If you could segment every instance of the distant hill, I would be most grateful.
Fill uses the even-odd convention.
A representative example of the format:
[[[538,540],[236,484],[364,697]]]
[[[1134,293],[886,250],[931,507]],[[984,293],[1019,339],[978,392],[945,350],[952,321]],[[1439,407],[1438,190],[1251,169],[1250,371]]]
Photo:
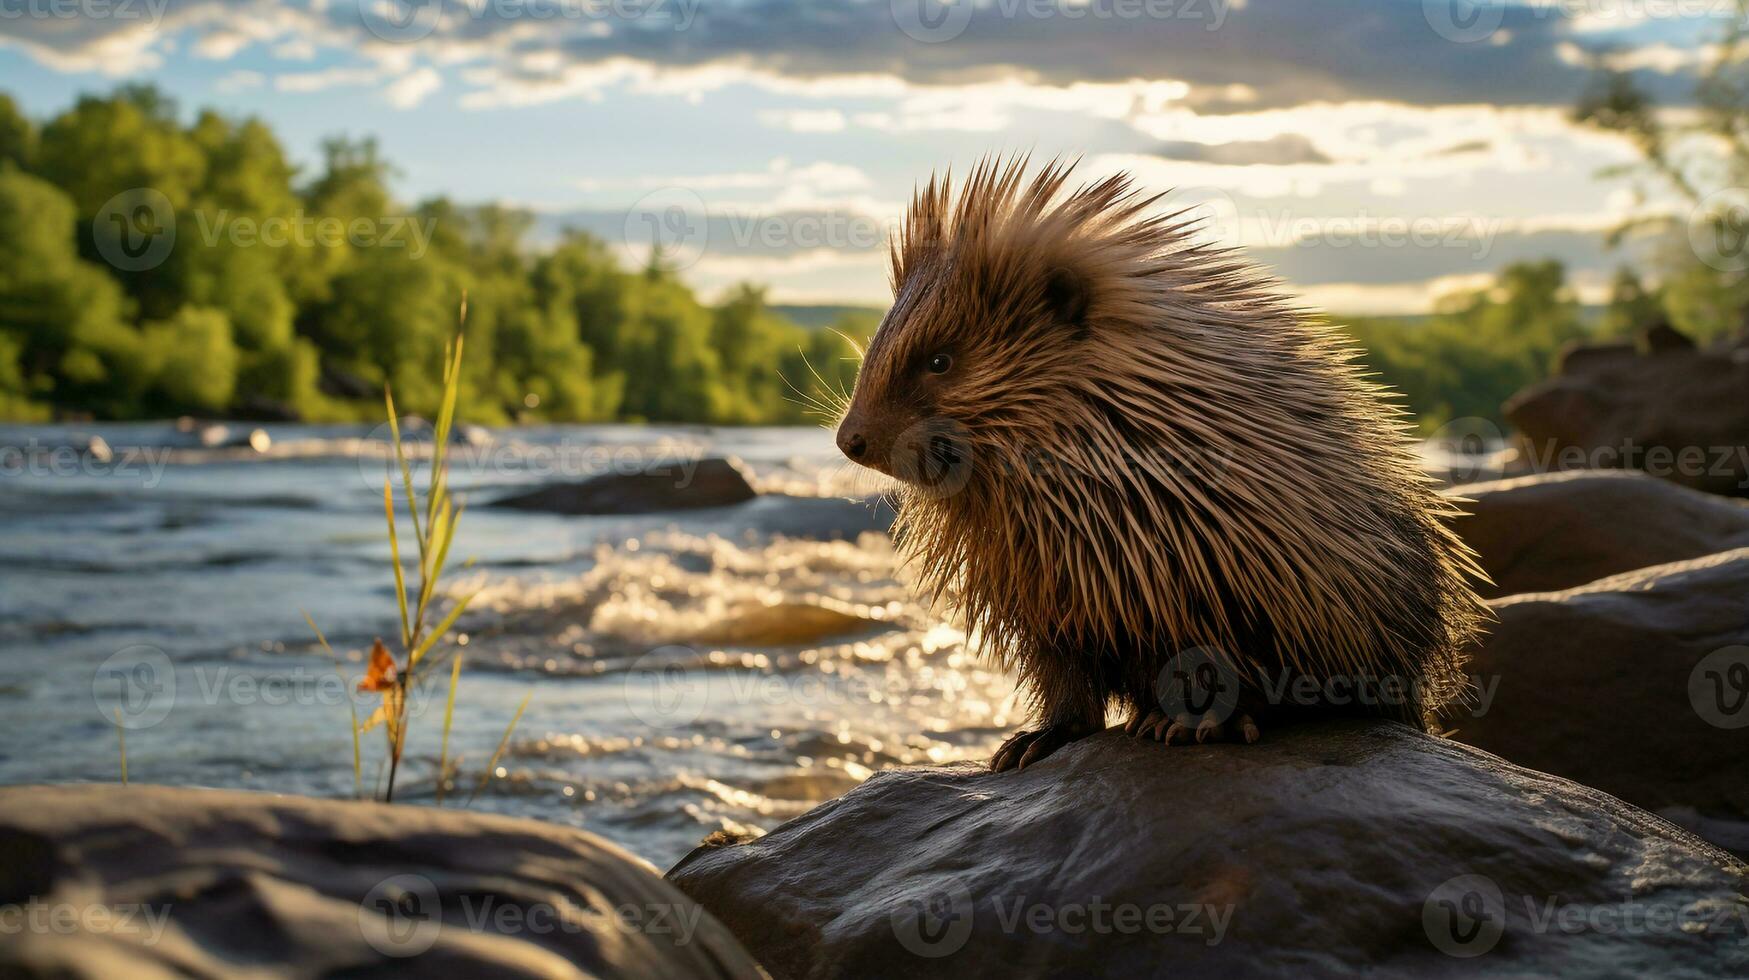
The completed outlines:
[[[873,317],[876,321],[884,312],[883,308],[852,305],[788,305],[774,304],[768,308],[773,312],[807,329],[819,329],[831,326],[844,316]]]

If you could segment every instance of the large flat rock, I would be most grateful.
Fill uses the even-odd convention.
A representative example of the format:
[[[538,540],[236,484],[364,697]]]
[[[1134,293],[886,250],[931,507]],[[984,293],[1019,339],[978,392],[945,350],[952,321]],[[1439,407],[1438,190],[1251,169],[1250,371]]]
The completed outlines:
[[[856,789],[749,843],[697,850],[670,872],[670,880],[715,913],[777,977],[993,977],[1618,976],[1719,977],[1749,972],[1749,866],[1658,818],[1591,788],[1513,765],[1487,753],[1389,722],[1339,721],[1270,731],[1259,745],[1166,746],[1109,732],[1071,745],[1024,771],[994,774],[974,764],[881,772]]]
[[[1453,724],[1457,738],[1525,765],[1583,782],[1707,832],[1707,837],[1749,854],[1749,552],[1748,548],[1624,573],[1564,591],[1513,595],[1490,603],[1499,619],[1468,666],[1489,698]]]
[[[725,929],[634,857],[585,832],[516,819],[458,811],[168,787],[79,785],[0,788],[0,976],[70,978],[401,976],[405,977],[758,977],[764,974]]]
[[[1468,499],[1460,505],[1469,515],[1454,522],[1453,527],[1475,551],[1494,585],[1482,587],[1487,596],[1565,589],[1634,569],[1694,558],[1749,545],[1749,503],[1708,494],[1637,472],[1613,470],[1579,470],[1457,486],[1452,493]]]

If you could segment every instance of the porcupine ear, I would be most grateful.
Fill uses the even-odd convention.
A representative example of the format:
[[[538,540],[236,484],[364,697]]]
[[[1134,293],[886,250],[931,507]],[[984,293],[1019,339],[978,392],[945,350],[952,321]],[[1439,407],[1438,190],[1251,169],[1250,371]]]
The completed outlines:
[[[1073,339],[1082,340],[1088,336],[1087,315],[1091,300],[1089,285],[1085,277],[1078,272],[1065,266],[1057,266],[1047,275],[1044,293],[1045,303],[1058,322],[1063,324],[1071,330]]]

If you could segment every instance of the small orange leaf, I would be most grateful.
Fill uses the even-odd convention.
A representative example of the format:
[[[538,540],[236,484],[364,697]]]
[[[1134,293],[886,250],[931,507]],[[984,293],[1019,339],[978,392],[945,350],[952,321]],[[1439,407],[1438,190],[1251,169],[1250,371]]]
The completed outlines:
[[[369,665],[366,676],[360,681],[357,689],[361,692],[383,692],[393,688],[397,679],[397,670],[394,660],[379,637],[374,642],[371,652]]]

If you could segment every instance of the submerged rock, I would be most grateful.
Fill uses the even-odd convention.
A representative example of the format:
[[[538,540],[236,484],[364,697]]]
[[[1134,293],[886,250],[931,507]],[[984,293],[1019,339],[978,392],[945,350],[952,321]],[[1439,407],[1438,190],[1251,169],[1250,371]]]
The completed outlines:
[[[720,924],[652,873],[643,863],[588,833],[524,820],[451,810],[329,801],[214,790],[83,785],[0,788],[0,907],[18,912],[0,925],[0,974],[7,977],[312,976],[551,977],[760,977],[763,973]]]
[[[739,468],[726,459],[712,457],[692,463],[674,462],[653,466],[641,472],[626,474],[606,474],[581,482],[552,484],[495,500],[488,506],[574,515],[634,514],[722,506],[746,502],[757,495]]]
[[[1455,487],[1453,493],[1469,499],[1459,506],[1469,514],[1452,525],[1477,554],[1494,584],[1482,588],[1486,596],[1565,589],[1633,569],[1687,559],[1749,545],[1749,504],[1707,494],[1631,471],[1589,470],[1531,476]]]
[[[1729,848],[1749,855],[1749,547],[1697,559],[1636,570],[1564,591],[1510,596],[1490,603],[1500,619],[1469,663],[1485,698],[1469,714],[1453,722],[1457,738],[1525,765],[1583,782],[1694,827]]]
[[[1722,976],[1749,971],[1749,901],[1742,896],[1749,867],[1668,823],[1588,787],[1516,766],[1481,751],[1389,722],[1339,721],[1269,731],[1257,746],[1165,746],[1109,732],[1072,744],[1024,771],[995,774],[976,764],[888,771],[752,842],[695,849],[668,878],[715,913],[777,977],[1144,977],[1361,975],[1571,975]]]

